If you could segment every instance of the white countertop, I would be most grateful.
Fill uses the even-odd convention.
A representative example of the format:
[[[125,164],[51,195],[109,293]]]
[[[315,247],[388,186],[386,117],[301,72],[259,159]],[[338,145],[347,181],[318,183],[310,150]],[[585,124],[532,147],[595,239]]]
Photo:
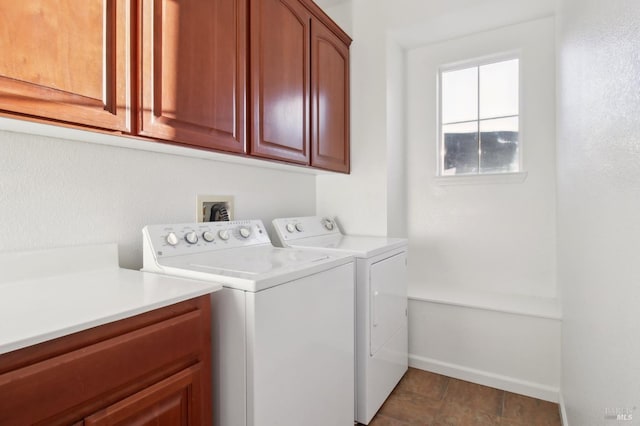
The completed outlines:
[[[0,354],[8,352],[170,305],[219,290],[223,287],[217,283],[177,278],[119,268],[117,264],[117,247],[113,245],[96,246],[23,253],[0,253]]]

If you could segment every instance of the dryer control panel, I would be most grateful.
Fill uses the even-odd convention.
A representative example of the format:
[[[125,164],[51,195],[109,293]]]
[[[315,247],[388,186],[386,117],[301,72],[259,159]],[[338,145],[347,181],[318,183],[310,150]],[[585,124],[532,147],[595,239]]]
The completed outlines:
[[[311,237],[315,237],[329,235],[342,235],[340,230],[334,218],[329,217],[311,216],[306,217],[282,218],[273,220],[273,225],[280,241],[291,241]]]
[[[158,257],[173,256],[255,245],[272,244],[261,220],[239,220],[226,222],[205,222],[159,225],[151,225],[143,227],[143,242],[145,251],[150,250]]]

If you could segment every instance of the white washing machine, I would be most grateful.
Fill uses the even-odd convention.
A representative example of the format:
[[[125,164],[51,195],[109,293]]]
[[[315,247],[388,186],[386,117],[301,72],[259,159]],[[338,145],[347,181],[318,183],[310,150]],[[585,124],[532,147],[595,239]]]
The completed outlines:
[[[349,426],[353,425],[354,345],[354,262],[352,257],[273,247],[261,220],[197,223],[146,226],[143,230],[144,271],[218,282],[225,287],[212,295],[213,409],[215,426],[297,426],[301,425],[332,426]]]
[[[407,370],[408,366],[408,346],[407,291],[408,287],[407,264],[408,243],[406,239],[393,238],[343,235],[333,219],[320,217],[277,218],[272,222],[281,246],[297,249],[308,249],[333,254],[350,254],[356,258],[356,382],[355,393],[356,403],[355,420],[367,425]]]

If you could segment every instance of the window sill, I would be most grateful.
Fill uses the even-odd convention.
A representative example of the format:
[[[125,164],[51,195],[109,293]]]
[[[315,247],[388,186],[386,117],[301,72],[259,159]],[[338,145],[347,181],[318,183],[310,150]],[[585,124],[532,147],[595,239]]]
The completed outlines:
[[[516,184],[523,183],[526,179],[529,173],[525,172],[516,172],[514,173],[503,173],[489,174],[467,175],[437,176],[434,179],[435,184],[440,186],[461,185],[493,184]]]

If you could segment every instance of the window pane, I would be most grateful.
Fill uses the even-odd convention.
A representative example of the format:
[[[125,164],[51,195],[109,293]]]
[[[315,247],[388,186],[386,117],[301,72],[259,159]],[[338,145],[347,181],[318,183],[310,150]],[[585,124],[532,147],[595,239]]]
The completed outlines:
[[[444,149],[442,155],[443,166],[442,169],[442,175],[478,174],[479,161],[478,150],[478,126],[477,122],[443,125],[442,128],[442,138]]]
[[[478,116],[478,81],[477,83],[478,75],[477,67],[474,67],[461,70],[442,72],[441,78],[442,114],[442,123],[444,124],[465,121],[476,120]]]
[[[519,60],[515,59],[486,65],[480,67],[480,119],[494,118],[515,115],[519,115]]]
[[[518,117],[500,119],[484,120],[480,122],[480,173],[494,173],[515,172],[519,172],[519,142]]]

